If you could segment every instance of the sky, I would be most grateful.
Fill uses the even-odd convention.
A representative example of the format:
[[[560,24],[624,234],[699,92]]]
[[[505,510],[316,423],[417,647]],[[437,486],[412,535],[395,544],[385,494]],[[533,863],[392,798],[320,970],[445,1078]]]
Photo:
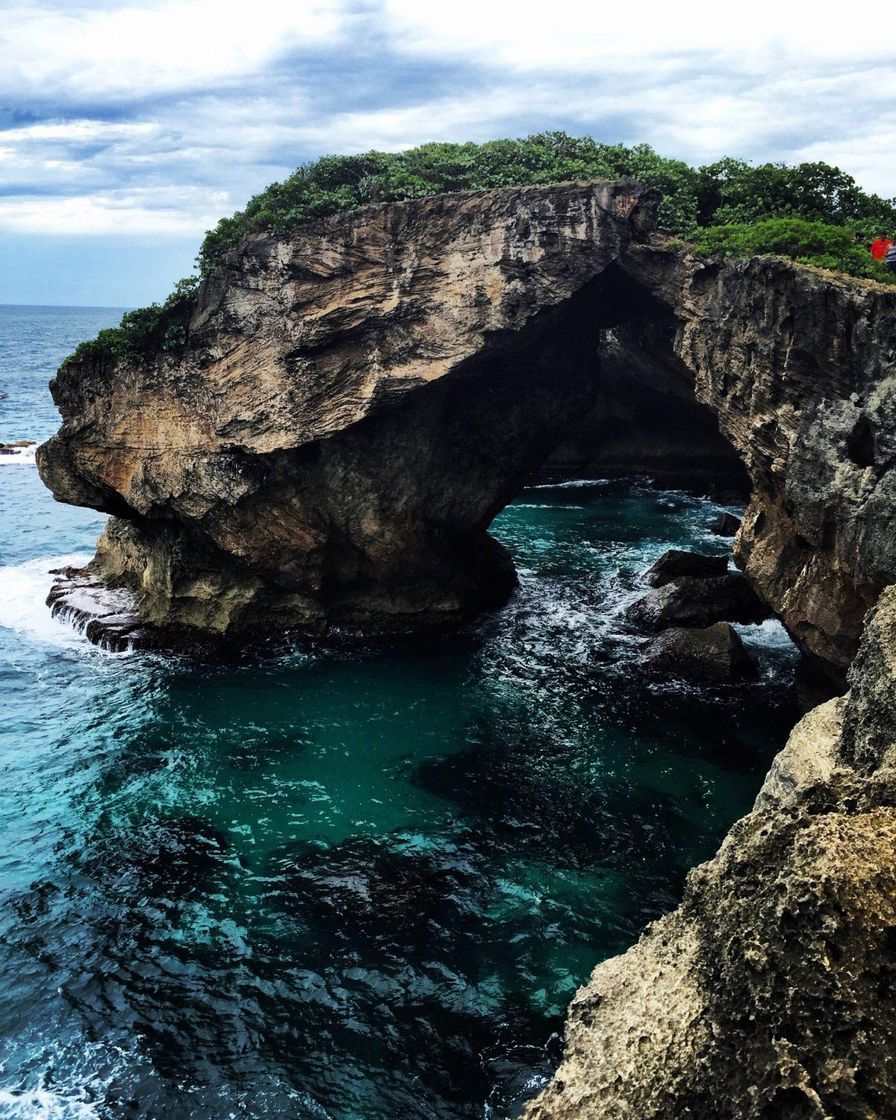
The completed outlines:
[[[892,9],[877,0],[855,0],[847,6],[770,0],[735,6],[701,0],[604,4],[577,0],[133,0],[0,0],[0,302],[134,307],[164,297],[176,279],[189,273],[204,230],[300,163],[323,154],[409,147],[430,140],[483,140],[556,128],[610,142],[650,142],[660,153],[700,164],[729,154],[756,161],[826,160],[853,174],[862,186],[890,198],[896,195],[896,79]]]

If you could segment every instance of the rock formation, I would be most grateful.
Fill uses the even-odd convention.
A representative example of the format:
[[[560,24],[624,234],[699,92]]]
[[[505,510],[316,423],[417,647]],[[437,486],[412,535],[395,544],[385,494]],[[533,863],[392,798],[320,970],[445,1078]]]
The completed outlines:
[[[711,577],[725,575],[728,567],[728,558],[723,555],[711,555],[670,548],[645,572],[646,581],[651,587],[660,588],[678,577]]]
[[[526,1120],[703,1120],[828,1120],[833,1117],[886,1120],[896,1107],[896,813],[896,589],[889,588],[873,613],[851,674],[852,693],[813,710],[799,724],[775,762],[751,814],[734,826],[714,859],[691,872],[680,908],[652,925],[628,953],[601,964],[570,1006],[565,1059],[549,1087],[526,1111]]]
[[[182,353],[162,352],[138,364],[89,360],[64,364],[52,386],[64,426],[39,452],[41,474],[58,499],[114,513],[92,566],[93,579],[137,591],[141,616],[154,625],[233,635],[297,626],[356,626],[369,631],[410,629],[455,620],[504,600],[516,582],[512,562],[486,531],[491,521],[568,429],[570,416],[588,411],[597,392],[597,349],[601,330],[652,301],[621,276],[615,263],[626,245],[649,230],[656,195],[633,183],[491,191],[365,208],[300,230],[288,239],[250,238],[203,287]]]
[[[656,631],[671,627],[705,627],[719,621],[726,621],[747,624],[758,623],[769,617],[768,607],[757,597],[742,573],[731,573],[709,577],[681,576],[670,580],[633,603],[625,613],[629,621],[647,630]]]
[[[718,622],[706,628],[673,627],[664,630],[647,644],[641,655],[644,670],[654,675],[708,683],[725,683],[758,678],[758,670],[737,632],[726,622]]]
[[[252,236],[204,282],[185,339],[138,362],[93,357],[64,364],[52,385],[64,426],[38,453],[41,474],[58,499],[114,514],[86,579],[134,592],[140,619],[152,627],[236,637],[295,626],[403,630],[449,622],[504,600],[515,582],[511,559],[486,532],[492,518],[593,405],[601,345],[617,409],[628,362],[634,418],[651,394],[701,412],[698,427],[712,417],[748,469],[754,493],[735,551],[750,580],[806,651],[841,673],[854,653],[865,612],[896,571],[893,488],[895,292],[767,258],[721,265],[672,251],[650,236],[655,194],[629,181],[492,190],[369,207],[330,218],[283,237]],[[701,448],[715,462],[726,442],[716,435]]]
[[[658,431],[661,416],[689,427],[677,453],[704,430],[706,460],[729,463],[726,440],[748,471],[753,495],[734,547],[747,580],[818,663],[842,674],[856,653],[866,612],[896,577],[896,292],[768,258],[720,265],[674,250],[651,234],[655,194],[627,181],[496,190],[382,205],[335,216],[285,236],[252,236],[204,282],[185,337],[139,361],[94,356],[64,363],[52,385],[63,428],[37,452],[41,475],[59,499],[113,514],[88,572],[61,574],[55,608],[94,621],[92,635],[244,637],[299,626],[394,631],[448,623],[504,600],[514,585],[513,563],[486,531],[497,512],[596,405],[601,348],[608,372],[601,439],[621,415]],[[715,860],[692,873],[682,907],[652,927],[628,954],[600,966],[571,1009],[565,1065],[528,1114],[534,1120],[630,1117],[792,1120],[893,1115],[896,1072],[891,1040],[896,1030],[896,787],[893,783],[896,591],[881,599],[853,669],[851,696],[815,710],[795,731],[750,815],[735,827]],[[632,465],[632,428],[609,456]],[[638,401],[625,401],[625,368]]]

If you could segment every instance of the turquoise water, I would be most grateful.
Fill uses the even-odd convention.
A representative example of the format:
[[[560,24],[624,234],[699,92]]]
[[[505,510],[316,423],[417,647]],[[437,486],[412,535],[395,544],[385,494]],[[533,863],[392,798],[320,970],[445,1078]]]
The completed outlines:
[[[49,616],[42,602],[59,558],[89,553],[103,519],[53,503],[26,458],[0,466],[0,651],[4,712],[0,749],[0,1117],[218,1119],[234,1116],[376,1120],[513,1116],[556,1064],[564,1007],[597,961],[630,945],[646,922],[675,905],[687,869],[710,855],[731,822],[749,808],[769,761],[797,716],[790,697],[794,652],[773,623],[742,631],[763,665],[759,683],[714,691],[644,681],[637,671],[638,646],[619,614],[642,589],[639,573],[668,547],[726,548],[707,531],[718,510],[708,502],[628,481],[531,488],[499,516],[492,531],[513,550],[522,586],[508,607],[451,637],[388,648],[311,649],[217,666],[145,653],[107,655]],[[119,317],[110,311],[0,309],[0,439],[47,436],[59,423],[44,388],[55,363],[79,340]]]

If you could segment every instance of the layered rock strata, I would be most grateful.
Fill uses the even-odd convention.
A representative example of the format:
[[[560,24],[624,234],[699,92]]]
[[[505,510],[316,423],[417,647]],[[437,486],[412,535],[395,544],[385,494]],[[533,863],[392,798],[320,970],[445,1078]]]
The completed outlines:
[[[491,521],[568,429],[570,416],[588,412],[596,395],[600,332],[621,316],[654,310],[650,298],[623,278],[616,263],[631,239],[647,234],[656,197],[635,183],[597,184],[473,193],[367,208],[304,228],[287,239],[249,239],[203,286],[183,352],[161,352],[137,364],[90,360],[63,365],[52,386],[64,426],[39,452],[41,474],[57,498],[114,514],[91,569],[98,581],[138,592],[142,617],[156,625],[231,636],[297,626],[355,626],[368,631],[411,629],[455,620],[505,600],[516,580],[510,557],[486,532]]]
[[[734,826],[714,859],[690,873],[681,907],[650,927],[632,950],[600,965],[572,1003],[567,1024],[565,1060],[548,1088],[526,1111],[526,1120],[799,1120],[887,1120],[896,1110],[896,827],[896,589],[885,592],[871,618],[851,675],[851,694],[820,706],[803,719],[774,763],[752,813]]]
[[[92,358],[64,364],[52,386],[64,426],[38,453],[41,474],[59,499],[114,514],[90,573],[100,583],[135,591],[141,617],[151,625],[236,637],[295,626],[407,630],[454,621],[505,599],[515,582],[511,559],[486,533],[492,518],[592,406],[598,391],[600,346],[619,401],[628,358],[634,403],[654,393],[710,418],[731,445],[749,473],[753,496],[735,545],[738,564],[806,652],[841,675],[855,652],[864,614],[896,572],[894,517],[896,292],[768,258],[722,264],[683,254],[650,237],[655,194],[627,181],[474,192],[372,207],[329,218],[285,236],[247,239],[203,285],[185,339],[138,362]]]

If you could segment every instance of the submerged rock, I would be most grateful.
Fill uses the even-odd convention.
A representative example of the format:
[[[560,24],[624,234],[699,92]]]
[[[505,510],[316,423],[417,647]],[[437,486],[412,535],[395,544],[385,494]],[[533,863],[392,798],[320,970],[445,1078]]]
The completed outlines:
[[[728,560],[726,556],[715,556],[675,549],[669,549],[657,560],[645,574],[648,583],[655,588],[661,587],[675,579],[683,576],[704,577],[721,576],[727,572]]]
[[[223,871],[228,855],[229,845],[225,834],[211,823],[195,815],[187,815],[151,821],[132,828],[105,832],[86,848],[79,858],[90,873],[129,895],[144,895],[182,900],[206,889],[212,880]]]
[[[660,630],[670,627],[705,627],[719,621],[737,622],[742,624],[759,623],[770,616],[769,609],[759,600],[742,573],[729,573],[722,576],[705,578],[679,577],[652,591],[631,605],[626,612],[627,619],[648,630]]]
[[[682,628],[669,628],[650,641],[643,652],[643,666],[649,673],[696,681],[723,682],[754,679],[758,676],[757,668],[736,631],[727,622],[720,622],[704,629]]]

